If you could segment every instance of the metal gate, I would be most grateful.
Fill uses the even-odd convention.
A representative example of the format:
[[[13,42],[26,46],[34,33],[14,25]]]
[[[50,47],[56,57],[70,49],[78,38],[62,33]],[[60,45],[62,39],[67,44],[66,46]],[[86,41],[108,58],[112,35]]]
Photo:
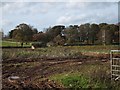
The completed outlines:
[[[120,50],[111,50],[110,54],[111,64],[111,79],[117,80],[120,79]]]

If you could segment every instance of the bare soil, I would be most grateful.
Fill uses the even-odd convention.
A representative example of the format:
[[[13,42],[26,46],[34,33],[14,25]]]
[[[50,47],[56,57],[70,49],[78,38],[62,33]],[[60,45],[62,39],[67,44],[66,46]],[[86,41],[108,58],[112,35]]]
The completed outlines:
[[[18,89],[18,87],[21,90],[31,89],[29,90],[36,88],[64,88],[62,87],[64,86],[57,82],[49,80],[48,77],[52,75],[61,73],[66,72],[70,72],[68,71],[79,69],[79,66],[85,64],[93,62],[92,63],[100,62],[101,64],[106,62],[109,61],[109,58],[105,56],[92,57],[86,56],[87,57],[77,58],[50,58],[32,59],[18,59],[4,60],[2,63],[2,87],[5,89],[9,89],[7,88],[14,89]],[[20,80],[16,80],[14,83],[9,81],[7,78],[11,76],[19,76],[20,78]]]

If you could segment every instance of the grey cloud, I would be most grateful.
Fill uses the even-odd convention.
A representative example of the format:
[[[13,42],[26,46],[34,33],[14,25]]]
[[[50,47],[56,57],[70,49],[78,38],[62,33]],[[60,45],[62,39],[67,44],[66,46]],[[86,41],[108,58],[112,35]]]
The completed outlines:
[[[86,22],[91,23],[98,23],[102,22],[111,23],[117,23],[117,18],[118,20],[117,13],[117,3],[109,2],[111,3],[106,2],[108,3],[101,2],[103,3],[99,2],[101,3],[92,2],[94,3],[77,3],[77,5],[82,5],[83,4],[82,8],[81,6],[79,8],[78,6],[74,5],[75,6],[76,6],[75,8],[73,7],[69,9],[67,7],[68,11],[66,16],[66,14],[63,16],[59,17],[59,20],[58,18],[57,23],[61,23],[65,24],[74,23],[78,24],[81,23],[88,23]]]
[[[66,3],[66,8],[71,9],[78,9],[76,10],[83,9],[81,10],[90,9],[104,9],[109,7],[113,5],[113,4],[117,4],[117,2],[73,2],[69,3],[70,2]]]
[[[13,24],[12,21],[4,19],[3,21],[2,19],[2,25],[4,26],[8,26],[12,24]]]
[[[13,3],[4,3],[2,7],[3,13],[4,14],[18,14],[19,16],[19,14],[23,15],[35,13],[35,14],[38,13],[46,13],[48,8],[46,5],[46,8],[44,4],[43,6],[43,3],[29,2],[13,2],[15,3],[11,2]]]

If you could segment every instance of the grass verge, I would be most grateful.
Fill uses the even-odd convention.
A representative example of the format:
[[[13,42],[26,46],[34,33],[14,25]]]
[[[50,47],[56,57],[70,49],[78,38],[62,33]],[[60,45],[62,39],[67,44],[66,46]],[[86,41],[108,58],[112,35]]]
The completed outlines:
[[[109,67],[110,63],[109,62],[105,63],[104,64],[99,62],[100,63],[93,63],[89,62],[91,63],[80,65],[79,67],[78,65],[76,70],[72,70],[71,68],[71,71],[70,72],[66,72],[53,75],[49,77],[51,80],[55,80],[55,81],[60,83],[64,85],[66,89],[67,88],[74,88],[72,89],[79,88],[94,88],[105,89],[103,88],[114,90],[120,90],[120,81],[113,81],[115,80],[111,81],[110,65]],[[70,67],[72,68],[74,67]]]

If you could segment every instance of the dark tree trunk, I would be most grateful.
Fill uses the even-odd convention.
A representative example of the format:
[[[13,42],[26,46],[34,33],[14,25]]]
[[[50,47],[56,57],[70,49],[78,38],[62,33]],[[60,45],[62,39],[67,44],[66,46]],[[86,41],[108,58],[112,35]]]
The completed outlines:
[[[21,44],[21,47],[23,47],[23,41]]]

